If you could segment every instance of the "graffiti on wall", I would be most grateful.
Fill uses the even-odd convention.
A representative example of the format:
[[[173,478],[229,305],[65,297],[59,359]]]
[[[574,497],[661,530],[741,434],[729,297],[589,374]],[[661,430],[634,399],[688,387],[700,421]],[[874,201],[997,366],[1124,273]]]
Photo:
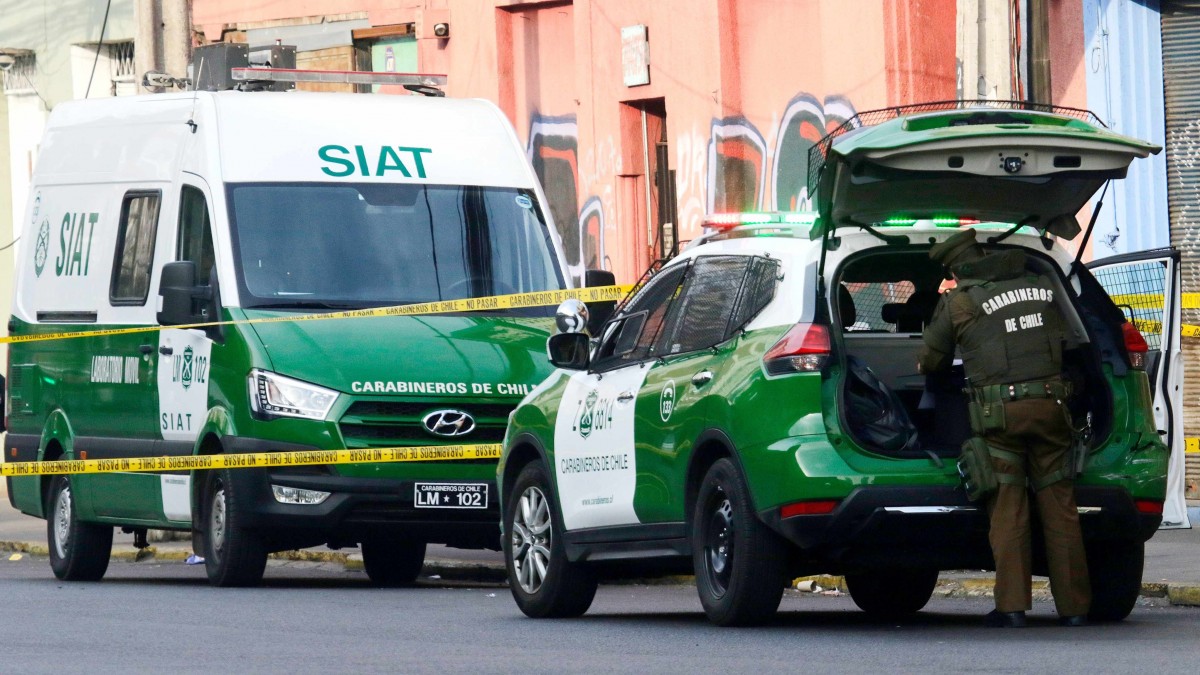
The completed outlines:
[[[578,157],[577,124],[574,116],[544,116],[535,114],[531,119],[527,153],[545,193],[549,210],[562,244],[567,263],[573,274],[580,266],[583,255],[577,217],[578,211]]]
[[[775,148],[772,181],[773,208],[782,211],[798,210],[809,207],[807,188],[809,164],[809,152],[813,145],[828,133],[854,115],[854,107],[846,98],[838,96],[827,97],[823,103],[810,94],[801,93],[790,101],[779,124]]]
[[[707,204],[709,212],[724,212],[763,209],[787,211],[809,208],[807,188],[809,151],[818,140],[853,116],[856,112],[853,104],[844,96],[829,96],[822,101],[808,93],[800,93],[790,100],[774,128],[775,135],[774,152],[769,154],[766,149],[769,145],[755,126],[743,117],[713,120],[709,144],[707,182],[705,186],[708,195]],[[769,198],[766,183],[770,175]]]
[[[673,132],[673,155],[681,239],[698,232],[704,213],[768,209],[789,211],[810,208],[807,186],[809,150],[822,136],[856,114],[854,105],[844,96],[817,97],[801,92],[788,101],[781,116],[770,121],[771,137],[766,136],[744,115],[713,119],[708,128],[698,127]],[[625,252],[605,250],[605,207],[613,208],[614,177],[621,171],[617,142],[613,137],[598,139],[596,145],[585,150],[582,168],[579,159],[578,128],[575,116],[534,115],[530,122],[528,154],[543,187],[572,276],[581,278],[585,269],[612,269],[610,257]]]

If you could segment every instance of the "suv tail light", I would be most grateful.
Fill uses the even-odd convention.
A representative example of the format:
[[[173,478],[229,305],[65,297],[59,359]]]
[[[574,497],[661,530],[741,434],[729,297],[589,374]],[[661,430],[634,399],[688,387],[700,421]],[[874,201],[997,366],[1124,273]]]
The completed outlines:
[[[1144,370],[1146,365],[1146,358],[1149,348],[1147,343],[1135,325],[1131,322],[1126,321],[1122,326],[1124,341],[1129,358],[1130,364],[1133,368]]]
[[[795,325],[773,346],[767,351],[763,359],[766,372],[771,375],[779,375],[802,372],[816,372],[821,370],[828,360],[831,352],[830,334],[828,327],[820,324],[800,323]]]

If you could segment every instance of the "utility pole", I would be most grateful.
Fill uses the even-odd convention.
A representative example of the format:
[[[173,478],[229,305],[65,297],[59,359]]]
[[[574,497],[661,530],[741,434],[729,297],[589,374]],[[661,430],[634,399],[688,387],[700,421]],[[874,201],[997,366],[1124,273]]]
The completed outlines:
[[[170,76],[178,78],[185,77],[192,54],[191,0],[159,0],[163,29],[163,68]]]
[[[1049,46],[1049,0],[1028,0],[1030,52],[1029,67],[1029,100],[1034,103],[1047,104],[1053,103]]]
[[[140,91],[159,92],[162,88],[152,87],[141,88],[141,80],[144,74],[150,71],[161,71],[163,66],[162,43],[162,20],[159,0],[135,0],[134,13],[136,27],[134,48],[135,76]]]

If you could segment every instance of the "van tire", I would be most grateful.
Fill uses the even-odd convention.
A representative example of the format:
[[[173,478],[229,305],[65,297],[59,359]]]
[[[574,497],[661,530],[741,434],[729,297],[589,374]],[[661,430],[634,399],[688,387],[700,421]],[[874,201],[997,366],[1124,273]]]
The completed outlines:
[[[378,538],[362,541],[361,548],[364,568],[372,584],[379,587],[394,587],[411,585],[421,572],[426,552],[426,543],[422,541],[413,542],[402,539],[384,538]]]
[[[938,569],[880,569],[845,575],[845,583],[853,601],[861,610],[875,617],[893,619],[911,615],[921,610],[928,602],[936,587],[938,579]]]
[[[1087,562],[1093,601],[1087,618],[1096,622],[1118,622],[1126,618],[1133,610],[1141,591],[1144,562],[1144,543],[1136,541],[1105,541],[1087,547]]]
[[[787,545],[757,517],[744,482],[735,464],[729,458],[721,458],[710,467],[699,486],[691,523],[691,535],[697,591],[708,618],[718,626],[760,625],[775,615],[783,594],[788,554]]]
[[[261,582],[267,561],[267,550],[260,534],[247,528],[245,522],[246,497],[238,492],[228,470],[211,471],[207,477],[204,491],[203,514],[205,567],[211,584],[220,587],[239,587],[256,586]]]
[[[563,618],[580,616],[589,609],[597,589],[597,579],[592,569],[584,563],[567,561],[563,539],[563,529],[545,468],[540,462],[533,462],[523,468],[510,489],[504,511],[504,533],[502,543],[511,592],[520,610],[531,618]],[[527,570],[538,570],[543,562],[546,574],[539,579],[531,578]],[[523,502],[532,506],[532,514],[523,514]]]
[[[110,560],[114,530],[111,526],[83,522],[79,520],[70,479],[62,475],[53,477],[46,502],[47,539],[50,563],[56,578],[67,581],[99,581],[105,574]]]

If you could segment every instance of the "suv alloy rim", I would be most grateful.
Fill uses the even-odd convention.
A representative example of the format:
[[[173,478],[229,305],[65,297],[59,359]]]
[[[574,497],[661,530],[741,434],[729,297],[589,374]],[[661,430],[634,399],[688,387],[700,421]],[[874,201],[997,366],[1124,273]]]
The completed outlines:
[[[715,494],[713,501],[714,507],[710,514],[705,532],[705,549],[704,553],[708,577],[715,593],[718,597],[723,595],[728,587],[732,571],[732,558],[734,551],[735,540],[732,519],[732,506],[722,491]]]
[[[220,485],[214,494],[211,503],[209,528],[212,539],[212,551],[218,553],[222,552],[225,535],[226,515],[226,503],[224,486]]]
[[[521,496],[512,524],[512,559],[518,582],[525,593],[534,594],[540,589],[546,577],[550,560],[551,530],[551,520],[549,504],[541,490],[535,486],[530,486]]]
[[[58,495],[55,506],[55,542],[56,552],[59,558],[65,558],[67,549],[69,545],[71,515],[72,511],[71,492],[69,486],[63,488]]]

